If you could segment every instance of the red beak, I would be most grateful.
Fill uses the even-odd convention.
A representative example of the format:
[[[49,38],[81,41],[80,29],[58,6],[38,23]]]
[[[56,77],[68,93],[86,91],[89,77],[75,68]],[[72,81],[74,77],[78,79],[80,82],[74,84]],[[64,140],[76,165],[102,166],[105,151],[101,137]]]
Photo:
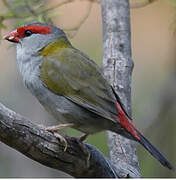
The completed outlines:
[[[4,36],[3,38],[11,42],[17,43],[21,42],[20,41],[17,30],[15,30],[11,32]]]

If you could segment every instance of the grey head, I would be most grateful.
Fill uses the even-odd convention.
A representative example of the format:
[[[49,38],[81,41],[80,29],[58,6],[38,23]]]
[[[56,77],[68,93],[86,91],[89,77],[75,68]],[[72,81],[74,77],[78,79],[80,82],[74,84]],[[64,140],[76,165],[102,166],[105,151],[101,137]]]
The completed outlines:
[[[43,58],[38,52],[52,42],[59,40],[61,38],[66,38],[67,40],[65,33],[59,28],[55,27],[55,26],[37,22],[34,23],[26,24],[20,27],[8,34],[4,37],[5,39],[14,43],[16,43],[17,51],[17,61],[19,69],[25,82],[28,81],[33,78],[33,79],[36,78],[39,72],[39,68],[42,62]]]
[[[22,34],[20,34],[21,38],[19,39],[19,43],[17,43],[17,48],[24,49],[22,50],[26,53],[34,54],[33,55],[41,49],[48,45],[50,43],[60,38],[65,37],[66,39],[66,36],[64,32],[59,28],[52,25],[36,22],[37,23],[26,24],[23,26],[18,28],[17,31],[18,31]]]

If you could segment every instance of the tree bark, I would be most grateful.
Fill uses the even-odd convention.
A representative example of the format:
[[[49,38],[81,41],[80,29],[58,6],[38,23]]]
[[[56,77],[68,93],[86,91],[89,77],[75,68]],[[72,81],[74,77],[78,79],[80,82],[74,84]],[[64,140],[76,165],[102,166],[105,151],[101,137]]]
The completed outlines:
[[[71,175],[75,177],[96,177],[117,178],[118,176],[113,166],[109,160],[105,158],[101,152],[100,152],[94,147],[88,144],[84,143],[90,154],[90,159],[88,160],[88,156],[87,152],[83,151],[82,146],[73,138],[66,138],[68,144],[68,148],[64,153],[65,144],[61,143],[53,134],[46,131],[40,127],[34,124],[22,116],[5,107],[5,106],[0,103],[0,141],[15,149],[31,159],[32,159],[46,166],[56,169],[60,170]]]
[[[130,17],[129,0],[101,0],[102,11],[103,33],[103,62],[102,60],[103,68],[103,73],[107,79],[115,89],[120,97],[123,104],[129,115],[131,116],[131,77],[133,66],[133,62],[131,56],[131,48],[130,25]],[[134,142],[112,132],[108,132],[108,142],[110,153],[111,160],[116,167],[117,168],[117,172],[120,177],[128,177],[126,176],[135,177],[141,177],[138,165],[138,159],[136,155],[136,146]]]

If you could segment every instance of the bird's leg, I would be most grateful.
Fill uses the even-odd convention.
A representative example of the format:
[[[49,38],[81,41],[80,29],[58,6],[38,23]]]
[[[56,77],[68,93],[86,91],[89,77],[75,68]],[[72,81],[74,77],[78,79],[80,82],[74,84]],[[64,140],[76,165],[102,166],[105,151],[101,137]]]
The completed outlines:
[[[80,145],[84,152],[86,151],[87,155],[87,166],[89,166],[90,154],[90,153],[87,148],[83,143],[80,143]],[[83,135],[79,138],[80,142],[82,142],[87,138],[89,134],[85,134]]]
[[[64,153],[66,151],[68,146],[67,142],[65,138],[56,132],[67,127],[72,127],[75,125],[71,123],[67,123],[69,124],[62,124],[54,126],[44,127],[43,125],[39,125],[41,128],[46,130],[47,131],[54,133],[54,136],[58,139],[63,143],[65,144]]]
[[[84,134],[78,138],[76,137],[70,137],[73,138],[75,141],[76,139],[76,141],[81,149],[84,153],[85,154],[87,155],[86,164],[87,162],[87,167],[89,167],[90,153],[86,146],[83,144],[83,141],[87,138],[89,134]]]
[[[87,138],[89,134],[83,134],[83,135],[79,137],[79,140],[82,142]]]
[[[45,127],[45,131],[46,130],[50,132],[56,132],[67,127],[72,127],[75,125],[73,123],[70,123],[66,124],[61,124],[54,126]]]

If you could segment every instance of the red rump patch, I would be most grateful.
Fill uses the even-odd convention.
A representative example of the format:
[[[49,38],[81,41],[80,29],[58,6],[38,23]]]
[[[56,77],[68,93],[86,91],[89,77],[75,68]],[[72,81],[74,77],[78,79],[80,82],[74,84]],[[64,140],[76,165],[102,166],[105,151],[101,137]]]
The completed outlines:
[[[135,126],[131,123],[129,119],[125,113],[122,109],[119,103],[117,102],[116,104],[119,111],[118,115],[116,116],[118,117],[120,121],[120,125],[126,130],[133,135],[134,135],[135,138],[139,140],[140,140],[140,138],[137,134]]]
[[[30,26],[20,27],[17,29],[18,37],[23,38],[25,37],[25,31],[28,30],[32,32],[33,33],[45,34],[49,34],[51,31],[51,27],[49,26],[44,26],[32,25]]]

